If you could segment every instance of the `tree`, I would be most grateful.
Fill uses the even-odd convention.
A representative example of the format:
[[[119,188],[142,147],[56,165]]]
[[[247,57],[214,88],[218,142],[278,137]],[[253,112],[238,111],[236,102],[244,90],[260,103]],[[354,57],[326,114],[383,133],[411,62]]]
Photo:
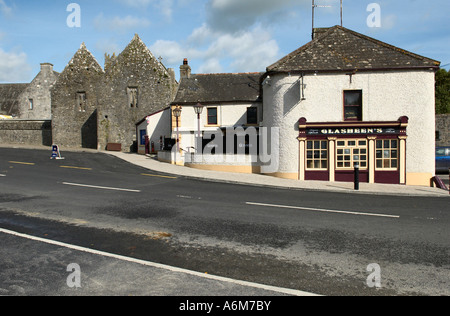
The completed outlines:
[[[436,114],[443,114],[450,113],[450,71],[446,71],[445,69],[440,69],[436,75]]]

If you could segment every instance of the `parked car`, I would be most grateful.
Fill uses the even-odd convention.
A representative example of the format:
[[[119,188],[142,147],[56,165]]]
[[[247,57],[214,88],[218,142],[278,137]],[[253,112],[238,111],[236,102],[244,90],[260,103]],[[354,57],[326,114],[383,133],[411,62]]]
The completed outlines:
[[[447,173],[449,172],[450,164],[450,147],[437,147],[436,150],[436,173]]]

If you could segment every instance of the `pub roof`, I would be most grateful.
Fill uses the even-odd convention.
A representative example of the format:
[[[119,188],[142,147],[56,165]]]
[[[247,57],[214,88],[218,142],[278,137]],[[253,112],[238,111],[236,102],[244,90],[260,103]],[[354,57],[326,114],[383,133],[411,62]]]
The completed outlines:
[[[314,39],[310,42],[291,53],[267,68],[267,72],[322,71],[345,71],[354,70],[358,71],[404,69],[428,69],[430,68],[439,69],[440,62],[415,54],[340,26],[335,26],[331,28],[315,30],[316,35]]]

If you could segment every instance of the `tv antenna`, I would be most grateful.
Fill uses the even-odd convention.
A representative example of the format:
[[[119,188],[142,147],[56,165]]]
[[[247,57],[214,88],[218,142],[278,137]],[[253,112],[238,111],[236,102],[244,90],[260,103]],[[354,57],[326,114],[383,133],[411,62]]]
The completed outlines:
[[[315,2],[315,0],[312,0],[312,36],[314,36],[315,20],[315,9],[318,8],[330,8],[333,6],[329,5],[317,5]],[[343,0],[340,0],[340,12],[341,28],[343,25]]]

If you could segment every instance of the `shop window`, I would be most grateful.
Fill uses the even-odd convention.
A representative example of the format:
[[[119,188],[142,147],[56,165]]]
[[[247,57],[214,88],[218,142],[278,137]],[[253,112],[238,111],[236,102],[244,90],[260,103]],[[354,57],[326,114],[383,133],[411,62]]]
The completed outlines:
[[[361,121],[362,119],[362,91],[360,90],[354,90],[350,91],[344,91],[344,120],[347,121]]]
[[[258,108],[256,107],[251,107],[247,108],[247,124],[250,125],[257,125],[258,123]]]
[[[208,121],[208,125],[217,125],[218,123],[218,112],[216,107],[214,108],[208,108],[207,111]]]
[[[328,170],[328,141],[322,140],[317,141],[307,141],[306,158],[307,156],[307,169],[312,170]]]
[[[359,163],[361,169],[367,169],[368,161],[367,140],[343,140],[341,141],[337,141],[336,158],[336,169],[353,169],[355,163]]]
[[[398,166],[399,151],[398,147],[399,143],[398,140],[376,140],[376,169],[393,169],[397,170]]]
[[[86,112],[87,108],[87,97],[85,92],[78,92],[77,95],[77,103],[78,111],[81,112]]]
[[[127,87],[128,103],[130,108],[137,108],[138,106],[138,88],[136,87],[129,87],[128,89]]]

